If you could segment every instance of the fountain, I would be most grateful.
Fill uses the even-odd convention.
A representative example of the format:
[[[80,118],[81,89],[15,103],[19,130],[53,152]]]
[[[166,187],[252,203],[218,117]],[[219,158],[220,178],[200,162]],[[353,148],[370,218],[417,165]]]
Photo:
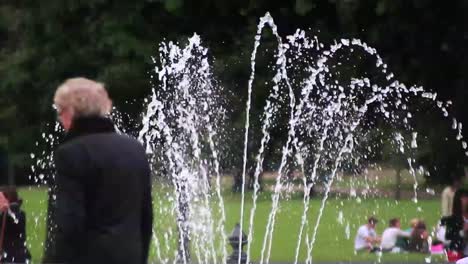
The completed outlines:
[[[278,33],[273,18],[267,13],[259,22],[251,58],[251,73],[248,81],[243,148],[240,215],[239,223],[230,239],[226,234],[228,229],[220,161],[224,152],[223,143],[230,136],[226,131],[228,104],[223,95],[223,88],[214,76],[207,48],[203,47],[200,36],[194,35],[185,47],[172,42],[161,43],[158,56],[153,58],[156,67],[152,76],[153,90],[147,101],[138,138],[145,146],[156,175],[168,182],[168,186],[157,190],[155,203],[159,203],[156,219],[165,229],[160,236],[154,236],[155,258],[158,263],[249,263],[253,260],[262,264],[270,262],[278,214],[285,188],[291,187],[287,177],[291,166],[298,168],[302,179],[301,189],[295,191],[303,193],[300,229],[294,230],[296,242],[294,263],[312,263],[312,255],[320,223],[331,189],[339,171],[347,164],[356,165],[379,149],[379,144],[367,145],[370,131],[382,122],[394,129],[391,140],[396,152],[405,155],[409,171],[414,178],[414,202],[418,201],[417,166],[414,151],[418,146],[418,135],[411,126],[411,100],[423,100],[436,105],[445,117],[449,117],[448,108],[452,102],[437,101],[437,95],[415,86],[409,87],[395,78],[374,48],[357,39],[341,39],[328,47],[315,38],[307,37],[305,31],[299,30],[293,35],[282,38]],[[258,142],[258,149],[249,149],[252,97],[255,87],[257,49],[261,46],[262,34],[267,25],[271,30],[277,42],[271,85],[261,118],[261,135]],[[264,169],[265,153],[271,143],[271,133],[277,124],[279,115],[287,113],[287,136],[282,145],[271,196],[271,205],[263,237],[254,233],[257,208],[260,190],[259,178]],[[351,75],[340,71],[340,67],[346,67],[351,56],[364,56],[373,64],[373,72]],[[324,191],[315,221],[310,221],[309,214],[312,188],[323,183]],[[245,187],[248,156],[254,156],[253,191],[250,196]],[[462,124],[453,118],[453,128],[459,132],[457,138],[464,150],[467,146],[462,135]],[[253,242],[262,244],[258,260],[252,258]],[[37,167],[52,166],[51,159],[38,159]],[[229,241],[236,248],[230,258],[227,249]],[[44,135],[45,140],[53,146],[57,141]],[[173,219],[158,219],[158,215],[173,216]],[[124,125],[117,121],[117,125],[123,129]],[[251,202],[249,211],[246,202]]]

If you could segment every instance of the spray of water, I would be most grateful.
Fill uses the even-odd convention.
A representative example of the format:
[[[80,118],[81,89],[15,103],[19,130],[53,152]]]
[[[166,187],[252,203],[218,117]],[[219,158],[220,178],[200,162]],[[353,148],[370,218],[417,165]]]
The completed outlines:
[[[302,211],[295,252],[294,263],[301,262],[301,250],[305,250],[305,263],[312,263],[312,256],[322,216],[334,182],[345,166],[363,161],[383,144],[382,139],[374,145],[366,143],[369,130],[378,129],[376,119],[393,128],[391,140],[395,152],[404,156],[414,181],[414,202],[418,201],[417,162],[414,151],[418,148],[418,135],[411,126],[413,100],[435,104],[444,117],[449,118],[463,149],[468,147],[462,133],[462,124],[448,114],[451,102],[437,101],[437,95],[426,91],[421,87],[408,87],[395,78],[374,48],[357,39],[342,39],[327,47],[315,37],[308,38],[305,31],[300,30],[282,40],[271,15],[267,13],[259,22],[250,61],[250,75],[247,85],[247,96],[245,116],[240,217],[240,230],[244,230],[244,213],[246,205],[246,180],[252,100],[256,70],[257,53],[261,44],[263,31],[269,26],[277,44],[274,75],[261,120],[261,135],[258,148],[255,152],[254,187],[248,225],[247,262],[251,260],[258,195],[260,191],[259,177],[264,171],[265,151],[272,143],[271,133],[281,113],[287,113],[287,139],[282,145],[271,201],[271,207],[263,235],[259,263],[270,263],[278,211],[288,168],[298,166],[302,180]],[[171,183],[171,188],[161,191],[157,214],[175,216],[175,228],[169,227],[162,232],[163,239],[153,236],[157,263],[189,263],[194,260],[200,263],[225,263],[227,259],[226,215],[223,195],[221,159],[220,154],[226,107],[222,96],[224,92],[213,75],[207,49],[202,46],[200,36],[194,35],[185,46],[171,42],[161,44],[157,56],[153,58],[156,67],[152,77],[153,85],[152,94],[148,97],[137,137],[145,146],[156,176]],[[51,126],[52,133],[42,135],[42,141],[37,143],[39,151],[31,154],[34,164],[31,177],[42,185],[54,180],[44,176],[44,170],[53,170],[52,151],[60,140],[60,126],[56,123]],[[340,67],[351,67],[355,56],[370,59],[374,68],[370,73],[350,73]],[[313,224],[309,223],[311,190],[324,185],[324,192]],[[129,133],[121,114],[115,110],[113,117],[120,132]],[[34,216],[35,224],[46,215]],[[177,240],[177,249],[170,243],[173,239]],[[345,229],[349,237],[350,227],[348,222]],[[243,248],[239,237],[239,252]]]
[[[226,239],[224,227],[225,215],[223,198],[221,194],[221,182],[217,146],[219,125],[223,114],[222,106],[219,102],[217,87],[211,75],[211,69],[206,56],[208,51],[201,46],[199,35],[194,35],[184,49],[173,43],[163,43],[160,48],[160,60],[161,66],[155,69],[161,86],[153,90],[153,95],[143,119],[143,126],[139,138],[147,147],[147,152],[155,158],[164,157],[159,163],[167,167],[168,173],[167,177],[172,180],[174,188],[174,198],[177,215],[179,249],[178,260],[186,263],[190,262],[190,248],[188,242],[192,241],[196,260],[201,263],[217,263],[218,259],[217,249],[221,248],[223,261],[227,258]],[[217,198],[220,218],[217,222],[211,203],[213,193],[212,188]],[[216,176],[214,189],[211,187],[211,174]],[[222,246],[214,246],[217,239]],[[220,233],[221,239],[215,238]]]

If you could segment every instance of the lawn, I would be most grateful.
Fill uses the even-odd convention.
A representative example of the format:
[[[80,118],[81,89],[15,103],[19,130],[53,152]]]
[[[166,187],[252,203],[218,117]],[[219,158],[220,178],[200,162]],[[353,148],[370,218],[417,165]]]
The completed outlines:
[[[353,250],[353,241],[356,230],[365,220],[370,215],[374,215],[382,220],[377,227],[378,234],[382,232],[386,225],[387,220],[393,217],[400,217],[404,226],[411,219],[416,217],[424,219],[429,227],[434,226],[439,218],[439,200],[421,200],[416,204],[411,201],[397,201],[389,199],[370,199],[364,200],[331,198],[327,203],[320,224],[315,245],[313,249],[313,262],[342,261],[377,261],[379,256],[366,254],[355,254]],[[279,262],[284,261],[293,263],[297,245],[297,235],[300,225],[303,206],[301,198],[285,200],[281,200],[273,240],[271,255],[271,261]],[[28,239],[28,245],[32,253],[34,262],[40,261],[45,233],[46,189],[33,187],[20,189],[20,194],[24,200],[23,209],[27,212],[28,221],[27,225]],[[161,255],[172,255],[174,251],[174,241],[175,235],[173,211],[167,210],[169,202],[163,194],[162,187],[155,187],[155,229]],[[268,194],[264,194],[259,199],[255,216],[254,233],[252,245],[252,260],[259,260],[266,225],[271,206],[271,201]],[[228,234],[239,219],[240,203],[240,194],[224,193],[226,219],[225,229]],[[424,263],[426,255],[414,254],[384,254],[380,260],[402,263],[409,262]],[[311,200],[308,218],[311,223],[315,223],[320,202],[319,198]],[[248,213],[252,205],[247,199],[244,225],[248,225]],[[152,258],[155,263],[161,261],[157,257],[156,247],[152,246]],[[306,254],[306,246],[301,247],[299,260],[304,261]]]

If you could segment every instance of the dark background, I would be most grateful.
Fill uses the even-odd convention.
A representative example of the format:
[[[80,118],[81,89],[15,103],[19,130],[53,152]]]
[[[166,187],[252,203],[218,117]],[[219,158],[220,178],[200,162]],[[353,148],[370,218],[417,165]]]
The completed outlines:
[[[298,27],[304,29],[311,35],[317,35],[322,42],[329,43],[341,38],[358,38],[375,47],[398,79],[412,85],[422,85],[427,89],[438,93],[439,100],[453,100],[451,111],[463,123],[468,124],[467,98],[468,42],[468,1],[462,0],[444,1],[426,0],[293,0],[289,1],[251,0],[224,1],[218,0],[162,0],[128,1],[94,0],[85,1],[67,0],[20,1],[2,0],[0,6],[0,161],[2,183],[7,179],[6,159],[16,171],[16,182],[25,182],[31,162],[29,153],[36,150],[35,143],[48,128],[46,124],[54,121],[55,117],[51,104],[55,88],[66,78],[80,76],[97,79],[106,83],[115,104],[121,110],[138,119],[143,107],[143,98],[148,95],[151,87],[149,75],[153,68],[150,56],[157,55],[158,43],[165,40],[184,41],[195,32],[202,36],[203,44],[209,48],[214,61],[215,73],[229,92],[233,106],[231,120],[236,130],[242,128],[251,53],[258,19],[268,11],[272,14],[282,37],[294,33]],[[429,179],[431,183],[448,182],[451,170],[467,162],[450,126],[451,121],[429,111],[420,111],[413,126],[426,135],[424,152],[419,157],[421,162],[434,170]],[[254,101],[253,114],[260,110],[266,94],[259,88]],[[274,39],[268,36],[262,46],[273,47]],[[259,58],[259,68],[269,60]],[[262,71],[258,72],[257,79],[262,80]],[[382,162],[390,162],[381,156]]]

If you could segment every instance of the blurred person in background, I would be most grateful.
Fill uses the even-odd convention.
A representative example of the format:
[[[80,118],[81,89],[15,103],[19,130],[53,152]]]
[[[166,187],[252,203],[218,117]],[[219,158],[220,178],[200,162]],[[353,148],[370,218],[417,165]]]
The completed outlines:
[[[427,253],[429,252],[429,244],[428,242],[429,234],[426,227],[425,222],[421,220],[420,219],[413,230],[412,229],[410,240],[409,239],[408,251],[412,252]]]
[[[446,187],[445,188],[442,192],[441,197],[441,211],[442,217],[449,216],[452,214],[452,210],[454,197],[456,191],[462,186],[464,175],[464,170],[458,169],[457,169],[451,173],[451,185]]]
[[[401,223],[399,219],[398,218],[394,218],[389,221],[389,227],[387,227],[384,231],[382,235],[381,243],[381,247],[382,251],[391,252],[389,251],[395,252],[399,252],[404,249],[397,246],[397,241],[399,237],[409,238],[411,234],[411,233],[401,230]]]
[[[11,186],[1,188],[0,197],[0,207],[1,211],[0,216],[2,220],[0,244],[1,254],[0,258],[2,263],[26,263],[32,258],[26,244],[26,213],[21,209],[22,201],[19,197],[16,188]]]
[[[448,247],[447,254],[450,261],[455,261],[461,258],[466,255],[468,255],[465,238],[468,231],[468,192],[463,189],[458,189],[454,197],[452,212],[451,216],[443,218],[445,225],[445,239],[450,241]]]
[[[355,251],[368,251],[373,252],[378,250],[377,246],[380,242],[380,237],[378,237],[375,228],[378,222],[378,221],[374,216],[368,218],[367,224],[364,225],[359,228],[357,234],[355,238]]]

